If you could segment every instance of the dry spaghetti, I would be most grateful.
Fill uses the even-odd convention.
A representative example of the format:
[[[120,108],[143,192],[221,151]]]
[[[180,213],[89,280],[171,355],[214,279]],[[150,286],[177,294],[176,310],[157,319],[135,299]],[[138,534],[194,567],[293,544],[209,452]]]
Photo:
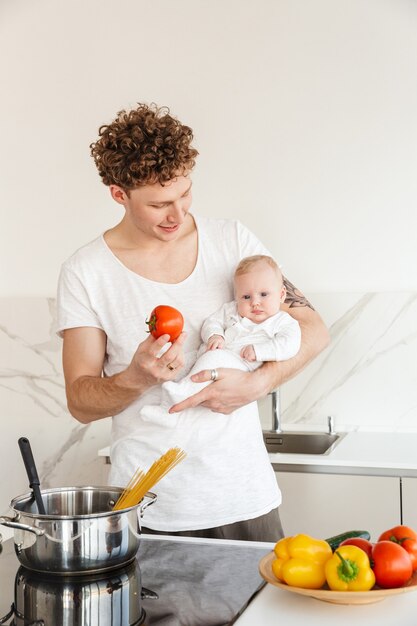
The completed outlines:
[[[114,506],[112,510],[118,510],[128,508],[136,505],[140,502],[147,491],[148,491],[164,477],[169,471],[185,458],[186,453],[177,447],[170,449],[156,461],[152,465],[146,473],[142,469],[138,468],[125,488]]]

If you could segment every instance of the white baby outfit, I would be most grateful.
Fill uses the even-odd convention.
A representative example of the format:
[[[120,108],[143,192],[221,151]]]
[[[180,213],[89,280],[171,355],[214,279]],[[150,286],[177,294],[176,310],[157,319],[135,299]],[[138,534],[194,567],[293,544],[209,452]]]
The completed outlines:
[[[258,368],[266,361],[278,361],[287,360],[293,357],[298,353],[301,343],[301,331],[298,322],[286,312],[280,311],[259,324],[239,315],[236,302],[232,301],[223,305],[220,309],[206,319],[202,327],[201,336],[204,343],[200,347],[197,360],[189,374],[180,381],[176,382],[167,382],[162,385],[162,393],[161,410],[171,406],[198,392],[212,382],[196,383],[191,380],[191,375],[206,369],[214,369],[222,367],[239,369],[245,371],[252,371]],[[206,343],[212,335],[222,335],[225,340],[225,348],[207,351]],[[248,345],[253,345],[257,360],[252,362],[244,359],[240,356],[241,349]],[[155,407],[151,412],[155,417],[157,412]],[[143,413],[148,412],[148,408],[144,407]]]
[[[247,345],[253,345],[257,361],[245,363],[249,369],[255,369],[265,361],[277,361],[290,359],[296,355],[300,348],[301,342],[301,332],[298,322],[286,312],[279,311],[274,315],[260,323],[256,323],[246,318],[241,317],[238,312],[236,302],[233,301],[225,304],[205,321],[202,328],[202,339],[206,343],[211,336],[215,334],[222,335],[225,339],[226,348],[240,354],[241,349]]]

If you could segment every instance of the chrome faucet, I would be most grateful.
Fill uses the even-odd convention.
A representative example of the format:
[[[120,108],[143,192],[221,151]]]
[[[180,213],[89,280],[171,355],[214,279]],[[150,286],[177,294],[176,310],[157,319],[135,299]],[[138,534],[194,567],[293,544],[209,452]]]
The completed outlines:
[[[327,421],[328,419],[328,434],[331,435],[335,434],[334,424],[334,420],[333,416],[328,416]]]
[[[280,388],[278,388],[270,393],[272,399],[272,427],[270,433],[276,433],[278,434],[283,432],[281,424],[281,407],[280,392]],[[328,428],[327,429],[327,433],[330,435],[336,435],[335,426],[335,421],[333,416],[328,416],[327,421]]]
[[[281,423],[280,408],[280,390],[279,388],[271,392],[272,400],[272,431],[276,433],[281,433],[282,431]]]

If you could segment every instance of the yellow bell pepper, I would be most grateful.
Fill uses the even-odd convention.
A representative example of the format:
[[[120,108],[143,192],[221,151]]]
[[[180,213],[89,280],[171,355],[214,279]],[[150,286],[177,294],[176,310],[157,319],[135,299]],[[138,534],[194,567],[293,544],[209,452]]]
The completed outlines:
[[[272,563],[272,570],[277,579],[289,585],[299,587],[313,589],[318,589],[323,586],[326,581],[325,574],[325,564],[332,556],[332,551],[328,543],[324,540],[316,539],[304,534],[300,534],[290,537],[279,540],[273,549],[277,558]]]
[[[366,553],[355,545],[347,545],[345,546],[340,546],[325,566],[326,579],[330,589],[340,591],[368,591],[375,585],[375,575],[371,568],[369,559]]]

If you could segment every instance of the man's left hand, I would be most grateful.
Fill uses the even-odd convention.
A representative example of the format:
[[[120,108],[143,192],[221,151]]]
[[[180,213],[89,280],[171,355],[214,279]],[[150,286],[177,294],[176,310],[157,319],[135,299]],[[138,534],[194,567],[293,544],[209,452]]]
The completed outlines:
[[[217,380],[207,386],[202,390],[170,408],[169,413],[175,413],[190,408],[198,406],[203,406],[213,411],[225,414],[229,414],[241,407],[254,401],[262,396],[256,384],[256,378],[252,373],[230,368],[217,368],[218,376]],[[191,376],[191,380],[195,382],[203,382],[210,381],[212,370],[203,370]]]

